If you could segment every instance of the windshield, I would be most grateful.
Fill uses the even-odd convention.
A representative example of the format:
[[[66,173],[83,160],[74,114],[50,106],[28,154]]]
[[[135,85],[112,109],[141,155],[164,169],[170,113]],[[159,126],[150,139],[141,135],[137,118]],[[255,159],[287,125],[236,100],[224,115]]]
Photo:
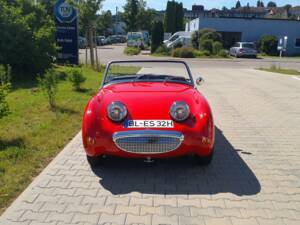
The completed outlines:
[[[168,40],[171,42],[175,40],[179,37],[179,35],[175,35],[173,36]]]
[[[129,33],[128,35],[128,39],[135,39],[133,40],[137,39],[141,39],[143,37],[141,33]]]
[[[245,43],[244,45],[243,43],[243,48],[248,48],[255,49],[255,45],[251,43]]]
[[[125,61],[123,62],[113,62],[108,65],[104,79],[103,85],[111,83],[130,82],[173,82],[182,83],[190,85],[193,85],[192,77],[188,68],[186,64],[182,62],[176,61],[159,61],[161,62],[153,61],[143,61],[131,62]]]

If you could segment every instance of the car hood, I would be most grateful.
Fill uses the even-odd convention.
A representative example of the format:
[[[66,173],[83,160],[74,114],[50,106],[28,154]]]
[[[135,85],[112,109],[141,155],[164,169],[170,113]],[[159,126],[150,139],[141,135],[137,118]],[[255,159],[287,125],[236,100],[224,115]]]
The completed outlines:
[[[132,82],[130,83],[122,83],[109,85],[101,89],[97,97],[102,109],[101,112],[105,113],[108,105],[112,102],[119,101],[125,104],[132,119],[170,119],[169,112],[171,105],[176,101],[185,101],[193,112],[201,102],[201,99],[205,100],[203,96],[195,89],[191,86],[177,83],[161,82]]]

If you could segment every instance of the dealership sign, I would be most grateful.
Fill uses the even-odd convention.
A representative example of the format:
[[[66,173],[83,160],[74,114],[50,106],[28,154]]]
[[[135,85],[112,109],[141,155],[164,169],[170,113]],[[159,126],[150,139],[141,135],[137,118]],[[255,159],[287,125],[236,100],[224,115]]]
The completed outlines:
[[[58,57],[58,63],[78,64],[78,27],[77,14],[77,10],[63,0],[58,0],[54,7],[55,20],[57,32],[56,33],[56,42],[59,48]]]

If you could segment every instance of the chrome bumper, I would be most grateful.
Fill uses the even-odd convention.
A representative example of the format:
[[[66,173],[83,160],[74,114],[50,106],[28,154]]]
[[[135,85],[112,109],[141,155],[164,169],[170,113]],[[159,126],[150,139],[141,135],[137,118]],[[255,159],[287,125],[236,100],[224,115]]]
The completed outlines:
[[[183,141],[184,137],[182,133],[175,131],[148,130],[138,130],[134,131],[130,131],[116,132],[113,136],[113,140],[117,147],[124,151],[131,153],[144,154],[158,154],[170,152],[175,150],[179,148]]]

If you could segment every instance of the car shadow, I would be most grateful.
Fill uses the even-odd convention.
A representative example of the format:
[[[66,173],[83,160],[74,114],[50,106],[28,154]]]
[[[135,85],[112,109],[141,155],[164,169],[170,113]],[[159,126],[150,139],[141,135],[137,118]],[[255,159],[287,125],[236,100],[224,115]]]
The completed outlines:
[[[143,194],[152,194],[179,195],[188,194],[190,195],[203,194],[232,193],[239,196],[248,195],[254,195],[260,192],[261,188],[260,184],[255,175],[239,155],[237,150],[233,147],[220,130],[216,127],[216,135],[215,154],[212,163],[208,166],[199,166],[192,157],[186,157],[170,159],[164,159],[156,160],[152,163],[146,163],[142,160],[132,159],[108,158],[99,166],[92,168],[93,172],[100,178],[99,184],[113,194],[125,194],[133,192],[139,192]]]

